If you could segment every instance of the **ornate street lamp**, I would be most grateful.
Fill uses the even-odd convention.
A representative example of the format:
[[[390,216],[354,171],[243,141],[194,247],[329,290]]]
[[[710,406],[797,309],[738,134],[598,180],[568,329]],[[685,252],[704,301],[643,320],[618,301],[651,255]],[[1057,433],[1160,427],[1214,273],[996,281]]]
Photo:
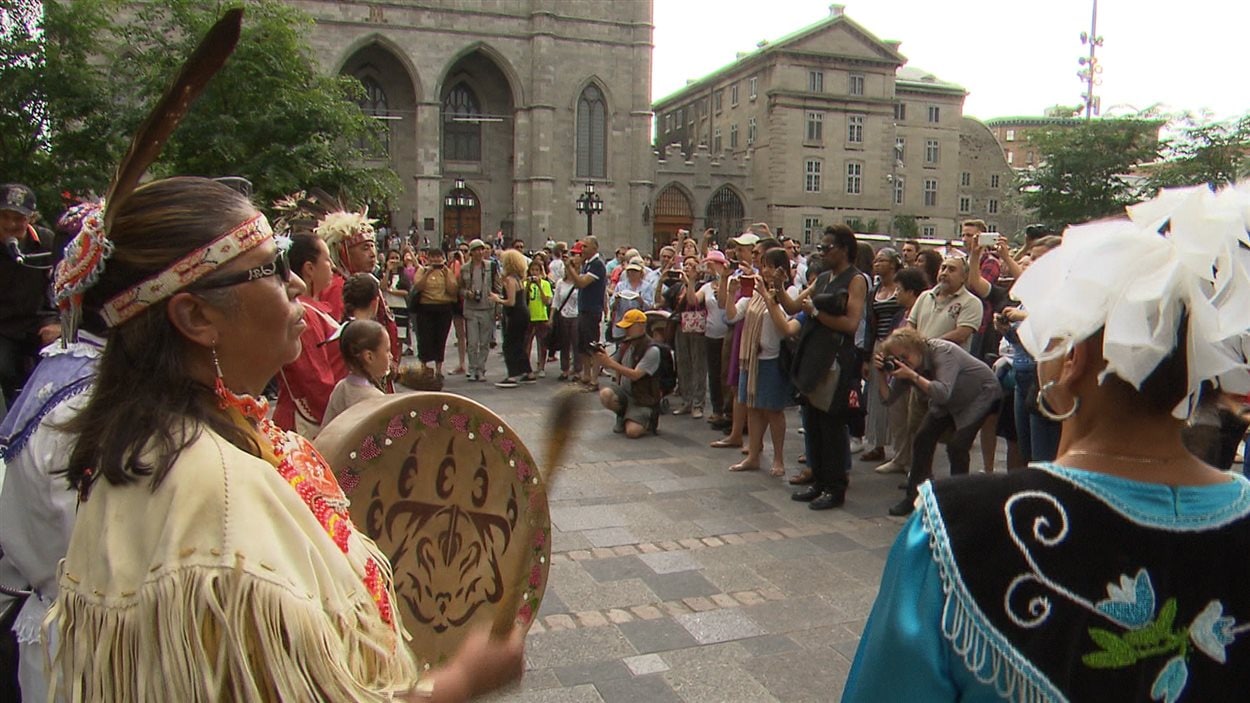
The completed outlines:
[[[587,221],[587,236],[593,235],[593,216],[602,213],[603,209],[603,199],[595,192],[593,182],[588,182],[584,193],[575,202],[577,212],[585,214]]]
[[[462,237],[462,221],[463,211],[476,206],[476,200],[472,192],[466,188],[464,178],[455,178],[453,189],[444,197],[444,204],[446,208],[456,210],[456,237]]]

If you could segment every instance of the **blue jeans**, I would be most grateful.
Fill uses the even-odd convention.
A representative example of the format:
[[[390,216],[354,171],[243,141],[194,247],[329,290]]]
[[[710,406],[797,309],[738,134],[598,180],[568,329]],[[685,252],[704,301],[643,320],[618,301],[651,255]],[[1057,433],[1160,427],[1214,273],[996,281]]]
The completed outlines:
[[[1014,372],[1016,385],[1015,398],[1015,418],[1019,450],[1026,462],[1043,461],[1052,461],[1056,458],[1060,436],[1061,425],[1049,420],[1036,411],[1028,408],[1028,401],[1036,395],[1037,379],[1035,369],[1027,372]]]

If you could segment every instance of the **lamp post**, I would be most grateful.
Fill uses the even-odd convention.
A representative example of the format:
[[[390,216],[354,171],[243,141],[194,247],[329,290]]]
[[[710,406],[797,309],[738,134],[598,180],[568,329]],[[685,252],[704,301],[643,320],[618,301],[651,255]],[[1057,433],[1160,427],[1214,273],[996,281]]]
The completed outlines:
[[[462,236],[462,217],[464,209],[469,209],[477,205],[473,192],[466,188],[464,179],[459,177],[455,179],[453,188],[444,199],[445,207],[456,211],[456,237]]]
[[[575,202],[577,212],[585,214],[587,221],[587,236],[593,235],[593,216],[602,213],[603,209],[603,199],[595,192],[593,182],[588,182],[584,193]]]

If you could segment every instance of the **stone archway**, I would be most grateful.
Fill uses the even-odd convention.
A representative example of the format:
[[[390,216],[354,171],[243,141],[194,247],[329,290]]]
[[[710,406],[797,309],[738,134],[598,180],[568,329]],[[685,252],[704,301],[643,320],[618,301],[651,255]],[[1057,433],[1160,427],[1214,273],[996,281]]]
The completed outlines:
[[[682,188],[673,182],[662,190],[656,200],[653,221],[653,247],[655,252],[675,239],[678,229],[691,230],[694,222],[692,200]]]
[[[745,220],[745,208],[742,200],[736,192],[726,184],[717,189],[710,199],[706,210],[705,227],[716,229],[716,240],[721,247],[725,246],[728,238],[734,237],[743,231]]]
[[[471,182],[478,197],[479,230],[492,237],[499,230],[510,236],[514,209],[515,129],[514,111],[516,103],[511,84],[504,70],[492,55],[481,49],[475,49],[456,59],[440,82],[440,157],[444,191],[450,188],[451,181],[459,177]],[[449,224],[444,220],[444,232]]]
[[[384,208],[391,225],[404,228],[409,218],[398,214],[415,210],[417,195],[415,186],[417,142],[417,81],[402,58],[389,46],[377,40],[356,49],[343,63],[339,73],[353,77],[361,82],[364,92],[361,109],[379,122],[380,130],[378,145],[368,145],[367,154],[370,160],[386,165],[396,173],[404,187],[396,202],[385,203]]]

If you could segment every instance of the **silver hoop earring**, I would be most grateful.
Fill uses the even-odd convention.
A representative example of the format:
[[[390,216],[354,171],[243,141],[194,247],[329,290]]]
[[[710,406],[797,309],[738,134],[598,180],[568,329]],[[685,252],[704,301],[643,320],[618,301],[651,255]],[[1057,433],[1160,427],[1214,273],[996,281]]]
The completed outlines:
[[[1045,394],[1051,389],[1056,386],[1056,382],[1052,380],[1044,384],[1037,392],[1037,408],[1039,413],[1049,420],[1058,423],[1065,421],[1075,415],[1079,409],[1081,401],[1079,397],[1073,397],[1073,407],[1068,411],[1061,414],[1056,412],[1050,407]]]

